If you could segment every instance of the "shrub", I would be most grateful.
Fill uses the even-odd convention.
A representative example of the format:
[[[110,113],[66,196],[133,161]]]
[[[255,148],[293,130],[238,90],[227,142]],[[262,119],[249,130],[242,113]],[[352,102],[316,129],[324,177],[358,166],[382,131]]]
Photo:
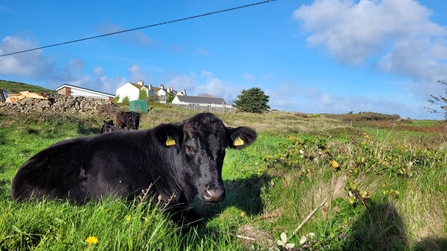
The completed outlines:
[[[129,96],[125,96],[122,100],[122,105],[124,105],[128,106],[130,103],[130,97]]]

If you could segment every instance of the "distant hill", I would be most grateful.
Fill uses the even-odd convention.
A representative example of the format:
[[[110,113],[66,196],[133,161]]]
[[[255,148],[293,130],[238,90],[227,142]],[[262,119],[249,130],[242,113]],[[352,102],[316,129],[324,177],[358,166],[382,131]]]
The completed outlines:
[[[17,82],[4,80],[0,80],[0,88],[2,88],[8,92],[9,93],[18,93],[22,91],[28,91],[36,93],[45,93],[49,94],[54,92],[54,90],[47,89],[39,86],[33,85]]]

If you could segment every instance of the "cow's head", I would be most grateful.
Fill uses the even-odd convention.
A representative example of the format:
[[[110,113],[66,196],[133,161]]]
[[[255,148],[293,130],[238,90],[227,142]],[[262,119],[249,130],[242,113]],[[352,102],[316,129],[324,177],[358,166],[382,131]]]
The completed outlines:
[[[138,130],[140,119],[140,114],[139,114],[135,112],[128,112],[126,121],[128,128],[135,130]]]
[[[101,134],[106,133],[113,131],[112,126],[114,126],[113,120],[104,120],[104,123],[102,127],[100,132]]]
[[[167,147],[176,147],[178,156],[181,161],[184,182],[197,193],[197,197],[202,201],[208,203],[216,203],[222,201],[225,197],[225,190],[221,174],[225,153],[227,147],[238,149],[244,148],[256,140],[256,133],[253,129],[246,127],[230,128],[225,126],[221,120],[211,113],[201,113],[190,118],[177,125],[169,125],[171,129],[158,134],[158,140]]]
[[[140,114],[136,113],[134,113],[133,116],[133,122],[134,130],[138,130],[139,126],[140,118]]]

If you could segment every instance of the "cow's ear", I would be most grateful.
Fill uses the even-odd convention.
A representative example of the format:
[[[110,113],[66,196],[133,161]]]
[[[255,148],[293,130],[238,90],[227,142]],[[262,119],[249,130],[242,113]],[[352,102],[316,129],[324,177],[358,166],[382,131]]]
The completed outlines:
[[[158,126],[153,129],[154,131],[155,136],[159,144],[163,146],[169,147],[182,144],[182,138],[183,140],[182,133],[183,133],[182,129],[172,124],[163,124]]]
[[[232,148],[240,149],[245,147],[249,145],[255,141],[257,137],[257,135],[256,131],[248,127],[239,127],[235,128],[227,128],[227,136],[229,143],[229,147]]]

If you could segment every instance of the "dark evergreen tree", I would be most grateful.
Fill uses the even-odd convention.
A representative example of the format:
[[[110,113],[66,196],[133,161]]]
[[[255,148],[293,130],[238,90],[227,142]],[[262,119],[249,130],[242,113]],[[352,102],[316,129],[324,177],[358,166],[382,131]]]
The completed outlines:
[[[447,121],[447,97],[445,97],[441,95],[436,96],[431,94],[431,99],[428,100],[428,102],[432,105],[440,106],[441,110],[430,108],[425,107],[429,112],[434,113],[443,113],[444,117],[444,120]],[[443,80],[441,81],[438,80],[438,82],[445,86],[445,94],[447,94],[447,82]]]
[[[266,112],[271,108],[268,104],[269,100],[269,96],[265,95],[263,91],[259,88],[255,87],[248,90],[242,90],[242,92],[237,98],[234,102],[235,107],[240,110],[245,112],[256,113],[261,113]]]

